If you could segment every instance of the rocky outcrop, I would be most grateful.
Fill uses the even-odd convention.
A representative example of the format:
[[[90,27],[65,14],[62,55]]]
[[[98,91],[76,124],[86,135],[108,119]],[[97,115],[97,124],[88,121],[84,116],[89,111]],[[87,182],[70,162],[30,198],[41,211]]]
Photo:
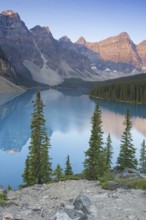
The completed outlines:
[[[123,172],[115,173],[116,178],[128,178],[126,179],[130,178],[131,180],[131,178],[146,179],[146,175],[142,173],[141,173],[137,170],[130,168],[126,167],[128,168],[126,168],[122,171]]]
[[[78,180],[80,181],[68,181],[49,184],[37,185],[19,190],[15,191],[9,191],[7,195],[8,201],[11,205],[4,207],[0,205],[0,219],[6,220],[8,216],[9,219],[30,220],[73,220],[102,220],[107,219],[118,220],[122,219],[126,220],[131,219],[136,219],[145,220],[146,218],[145,195],[144,191],[140,190],[119,189],[110,191],[104,190],[100,187],[97,181]]]

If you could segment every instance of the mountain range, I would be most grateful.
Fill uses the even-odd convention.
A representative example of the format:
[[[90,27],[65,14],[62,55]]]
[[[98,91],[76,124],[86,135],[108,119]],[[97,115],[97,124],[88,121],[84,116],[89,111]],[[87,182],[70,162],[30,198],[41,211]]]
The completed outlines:
[[[53,86],[58,85],[66,79],[74,78],[89,81],[97,81],[119,77],[125,75],[130,75],[145,72],[146,68],[146,40],[137,45],[132,41],[126,32],[121,33],[118,35],[99,42],[87,42],[82,36],[74,43],[66,36],[64,36],[58,40],[54,38],[48,26],[42,27],[38,25],[29,30],[21,19],[18,13],[8,10],[0,13],[0,85],[2,84],[9,83],[18,89],[19,86],[28,87],[45,84]]]

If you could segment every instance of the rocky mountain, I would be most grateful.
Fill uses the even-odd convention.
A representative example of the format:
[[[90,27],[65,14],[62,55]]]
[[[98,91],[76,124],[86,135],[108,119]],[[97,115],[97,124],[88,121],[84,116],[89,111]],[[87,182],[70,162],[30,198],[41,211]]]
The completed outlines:
[[[137,50],[140,57],[143,65],[143,69],[146,70],[146,40],[142,42],[138,45],[137,46]]]
[[[103,70],[113,70],[121,72],[126,72],[128,73],[134,70],[141,71],[143,65],[144,65],[141,58],[140,53],[138,53],[136,46],[125,31],[117,36],[111,37],[102,41],[93,43],[91,42],[86,42],[86,40],[82,37],[80,37],[78,41],[75,43],[78,45],[83,45],[95,52],[99,55],[99,60],[96,64],[96,68]]]
[[[26,78],[32,79],[31,73],[28,70],[24,65],[24,61],[28,59],[33,60],[34,63],[37,63],[37,65],[42,65],[42,60],[40,56],[34,46],[33,39],[29,31],[25,25],[23,21],[21,21],[19,16],[18,13],[16,13],[10,10],[6,11],[5,11],[0,14],[0,46],[2,49],[8,62],[12,64],[17,74],[18,81],[14,80],[11,81],[13,81],[17,84],[18,84]],[[14,78],[14,74],[12,72],[11,77],[12,80]]]
[[[135,45],[127,33],[121,33],[120,35],[109,38],[100,42],[88,42],[82,37],[74,44],[66,35],[59,40],[55,40],[48,26],[42,27],[38,25],[30,30],[26,27],[25,23],[21,20],[19,14],[9,10],[0,13],[0,59],[6,59],[8,70],[5,66],[1,65],[1,76],[17,84],[25,86],[37,85],[38,83],[50,85],[57,85],[64,81],[64,79],[75,78],[90,81],[94,81],[101,80],[123,76],[125,74],[133,74],[141,72],[146,68],[146,40],[139,45]]]
[[[18,75],[15,69],[11,64],[6,58],[4,53],[0,47],[0,92],[25,92],[23,91],[25,90],[20,87],[14,84],[18,84]]]
[[[73,43],[67,38],[63,38],[58,41],[54,39],[48,27],[43,27],[37,26],[31,29],[31,33],[34,39],[37,48],[43,60],[44,64],[42,69],[41,70],[41,74],[37,75],[35,70],[34,77],[33,77],[36,81],[43,82],[48,82],[48,84],[53,85],[59,84],[61,82],[66,78],[79,78],[90,81],[92,78],[92,72],[90,66],[90,62],[88,58],[84,55],[80,53],[72,48]],[[26,66],[29,68],[30,67],[30,71],[33,72],[33,69],[37,70],[31,62],[30,66],[26,62]]]
[[[17,79],[17,74],[14,68],[9,62],[6,58],[6,57],[2,49],[0,47],[0,76],[1,76],[11,81],[16,81]]]

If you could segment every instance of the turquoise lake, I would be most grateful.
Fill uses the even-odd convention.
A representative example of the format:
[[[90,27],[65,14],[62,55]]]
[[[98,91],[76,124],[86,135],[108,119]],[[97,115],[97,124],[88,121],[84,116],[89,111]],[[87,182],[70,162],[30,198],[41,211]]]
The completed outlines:
[[[89,98],[83,90],[78,90],[74,91],[70,89],[58,90],[50,89],[41,91],[41,95],[45,106],[44,110],[47,129],[51,144],[50,155],[52,159],[52,167],[55,168],[58,163],[64,168],[67,155],[69,154],[74,173],[80,173],[83,169],[84,153],[89,147],[88,141],[89,141],[91,130],[91,117],[93,113],[95,105],[95,102],[89,99]],[[21,176],[23,172],[26,156],[28,152],[28,148],[30,139],[30,132],[31,113],[33,112],[32,101],[35,100],[35,91],[30,91],[23,94],[1,94],[0,97],[0,185],[7,187],[9,185],[15,189],[23,182]],[[146,136],[146,105],[139,105],[124,103],[104,101],[100,100],[99,102],[102,113],[103,129],[104,133],[103,137],[105,141],[109,133],[111,134],[113,149],[114,152],[113,157],[113,167],[115,164],[119,151],[121,136],[124,130],[123,122],[127,108],[129,109],[132,115],[133,126],[132,131],[133,142],[137,150],[136,155],[139,159],[139,151],[143,140]]]

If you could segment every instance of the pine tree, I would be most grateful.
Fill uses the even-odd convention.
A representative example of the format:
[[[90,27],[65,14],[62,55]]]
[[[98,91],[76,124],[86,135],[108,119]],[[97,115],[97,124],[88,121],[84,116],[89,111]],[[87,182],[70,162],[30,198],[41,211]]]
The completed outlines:
[[[56,166],[56,168],[53,173],[54,179],[54,180],[59,181],[62,179],[64,175],[63,174],[63,170],[59,164]]]
[[[135,170],[137,163],[137,159],[136,161],[135,154],[136,150],[134,146],[133,147],[131,131],[132,125],[131,117],[129,112],[127,109],[127,114],[126,114],[124,123],[123,123],[125,126],[125,130],[122,136],[120,149],[120,153],[118,159],[117,158],[117,163],[118,167],[117,168],[122,171],[127,167],[130,168],[134,168]]]
[[[144,139],[141,145],[140,154],[140,161],[139,159],[140,163],[140,167],[143,169],[146,169],[146,144]]]
[[[101,112],[98,104],[97,102],[92,118],[91,122],[92,124],[91,136],[89,142],[90,147],[89,148],[85,153],[84,169],[85,176],[87,179],[94,180],[103,175],[104,171],[104,165],[103,167],[105,157],[103,147],[103,139],[102,135],[103,135],[102,129]]]
[[[68,154],[66,161],[65,168],[65,176],[69,176],[73,175],[72,166],[71,167],[70,158]]]
[[[29,185],[39,184],[47,182],[50,180],[51,172],[51,166],[50,159],[48,155],[48,150],[50,145],[49,143],[49,139],[47,135],[47,131],[45,125],[45,120],[43,111],[44,105],[41,98],[40,94],[39,90],[36,95],[36,99],[33,106],[34,108],[34,112],[32,113],[31,132],[31,140],[29,148],[29,165],[27,161],[26,160],[26,165],[24,174],[23,175],[23,180]],[[28,179],[24,178],[26,177],[25,173],[28,173]]]
[[[111,169],[112,159],[112,153],[113,155],[112,149],[113,151],[112,147],[112,143],[110,135],[110,133],[107,138],[107,141],[105,149],[106,153],[106,160],[107,168],[110,169]]]
[[[30,185],[29,174],[29,156],[27,156],[25,163],[25,167],[23,175],[22,174],[23,180],[27,185],[28,187]]]

